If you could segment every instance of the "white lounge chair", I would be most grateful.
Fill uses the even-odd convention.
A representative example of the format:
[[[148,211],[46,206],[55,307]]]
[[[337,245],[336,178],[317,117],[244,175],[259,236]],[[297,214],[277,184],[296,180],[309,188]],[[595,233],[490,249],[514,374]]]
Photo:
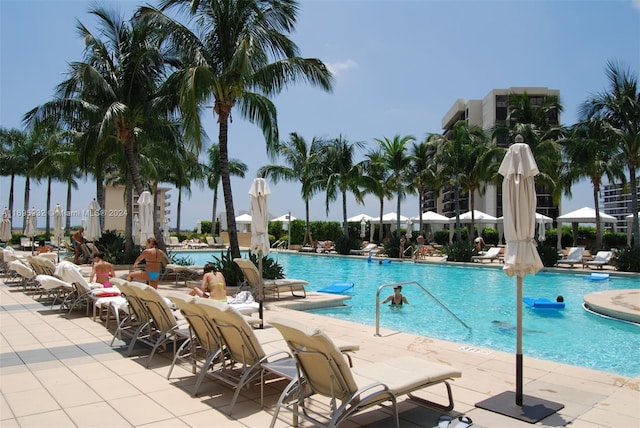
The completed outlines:
[[[275,294],[277,300],[280,300],[280,291],[290,291],[292,296],[306,298],[306,291],[305,287],[308,283],[307,281],[298,279],[262,279],[264,292]],[[251,260],[239,258],[235,258],[234,261],[241,269],[248,284],[252,289],[256,289],[260,284],[260,275],[258,270]],[[301,293],[303,294],[296,294],[296,291]]]
[[[183,247],[183,244],[179,241],[178,237],[174,236],[170,236],[169,238],[169,242],[167,243],[166,244],[167,247],[172,248],[179,248]]]
[[[501,247],[490,247],[484,255],[472,256],[472,261],[474,262],[479,261],[483,264],[484,260],[490,260],[488,261],[492,262],[495,260],[501,260],[504,258],[503,257],[500,253],[502,249]]]
[[[575,264],[580,264],[583,262],[582,257],[586,247],[571,247],[568,252],[566,258],[557,262],[557,266],[565,265],[569,265],[572,269]]]
[[[443,411],[451,411],[454,406],[449,380],[462,376],[460,371],[447,365],[440,364],[414,357],[400,357],[372,363],[357,364],[351,369],[342,354],[331,339],[319,329],[302,326],[296,321],[282,319],[270,320],[270,324],[279,330],[287,343],[297,362],[298,376],[285,388],[278,401],[270,426],[274,427],[280,410],[284,408],[317,426],[330,427],[338,426],[355,414],[374,406],[389,402],[393,411],[395,426],[399,428],[399,419],[397,397],[407,395],[413,403]],[[413,395],[417,391],[442,383],[446,386],[449,403],[444,406]],[[318,405],[316,400],[309,406],[310,399],[313,395],[327,397],[330,401],[328,408]]]
[[[354,249],[350,250],[350,254],[361,255],[369,254],[371,252],[377,249],[377,245],[372,243],[369,244],[360,250]]]
[[[224,249],[227,248],[226,244],[225,244],[223,239],[220,237],[215,237],[206,236],[206,241],[209,247],[214,248],[220,248]]]
[[[609,264],[611,260],[613,255],[613,251],[598,251],[596,255],[593,260],[583,262],[583,268],[590,267],[594,266],[600,269],[603,269],[603,266]]]

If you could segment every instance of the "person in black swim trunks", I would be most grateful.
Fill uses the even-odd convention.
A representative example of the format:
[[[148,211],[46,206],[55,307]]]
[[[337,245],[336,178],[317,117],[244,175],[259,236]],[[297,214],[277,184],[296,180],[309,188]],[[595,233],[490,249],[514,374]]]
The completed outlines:
[[[385,299],[382,303],[383,304],[387,303],[387,302],[391,301],[391,306],[401,306],[404,304],[409,304],[409,303],[405,296],[401,294],[402,288],[402,286],[398,285],[394,287],[394,293]]]

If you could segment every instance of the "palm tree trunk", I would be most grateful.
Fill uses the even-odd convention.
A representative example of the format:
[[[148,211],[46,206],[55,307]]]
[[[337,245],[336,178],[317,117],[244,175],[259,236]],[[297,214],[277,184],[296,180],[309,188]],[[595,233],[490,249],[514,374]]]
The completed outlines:
[[[217,222],[216,221],[217,203],[218,193],[217,184],[214,190],[213,195],[212,216],[212,220],[211,235],[213,236],[217,236],[216,231],[217,233],[216,226]]]
[[[23,221],[22,230],[24,231],[26,228],[26,214],[29,208],[30,190],[30,176],[27,174],[25,177],[25,184],[24,205],[24,210]]]
[[[177,203],[176,222],[176,233],[180,233],[181,227],[180,229],[181,221],[181,205],[182,187],[178,186],[178,199]]]
[[[158,182],[154,180],[153,187],[153,215],[154,235],[156,238],[158,246],[162,251],[166,251],[166,247],[165,245],[163,233],[160,231],[160,227],[158,219],[158,209],[157,211],[158,203]]]
[[[13,214],[14,210],[13,211],[14,203],[14,190],[15,174],[11,174],[10,185],[9,197],[8,206],[9,212]]]
[[[219,112],[219,136],[220,160],[221,178],[226,210],[227,222],[229,237],[229,246],[232,257],[236,258],[240,257],[238,238],[233,201],[230,179],[228,151],[228,124],[229,114],[225,112]]]
[[[45,223],[45,234],[48,236],[50,233],[50,217],[49,215],[51,203],[51,194],[52,178],[48,176],[47,189],[46,211],[46,214],[47,212]]]
[[[342,194],[343,210],[342,208],[343,214],[344,235],[348,243],[349,239],[349,229],[347,219],[347,196],[346,191],[343,191]]]
[[[455,204],[456,220],[456,238],[458,243],[462,242],[461,234],[460,211],[459,190],[459,184],[457,178],[457,173],[456,176],[454,191]]]
[[[397,210],[396,231],[396,236],[400,237],[401,233],[400,232],[401,224],[400,220],[401,212],[401,194],[402,190],[400,185],[398,185],[397,188]],[[399,173],[397,179],[399,180]]]
[[[379,227],[379,232],[378,237],[379,235],[379,240],[378,244],[380,245],[383,241],[383,224],[384,226],[383,220],[384,200],[384,198],[380,198],[380,209],[379,216],[380,220]]]
[[[105,191],[103,183],[103,178],[102,165],[98,165],[96,169],[95,175],[96,183],[96,199],[101,208],[99,218],[101,230],[104,231],[105,219]]]
[[[471,211],[471,233],[468,237],[469,239],[473,241],[475,234],[476,230],[475,225],[475,200],[474,193],[475,193],[473,189],[472,189],[470,190],[469,191],[470,205]],[[478,229],[478,236],[480,236],[480,232]]]
[[[593,190],[593,194],[595,210],[596,228],[596,247],[598,250],[602,249],[602,226],[600,220],[600,212],[598,200],[599,188],[599,184],[595,183],[592,185]]]
[[[638,215],[639,210],[637,186],[637,179],[636,175],[637,163],[629,165],[630,174],[631,194],[632,219],[633,219],[632,227],[633,239],[633,248],[640,249],[640,223]]]
[[[71,218],[70,213],[71,209],[72,191],[72,182],[70,179],[67,183],[66,209],[65,232],[66,235],[70,235],[71,229]]]
[[[309,198],[305,198],[305,236],[303,242],[303,246],[308,245],[310,245],[313,241],[311,236],[310,225],[310,215]],[[289,217],[289,224],[288,226],[290,229],[291,225],[291,220]],[[291,244],[290,242],[289,245]]]

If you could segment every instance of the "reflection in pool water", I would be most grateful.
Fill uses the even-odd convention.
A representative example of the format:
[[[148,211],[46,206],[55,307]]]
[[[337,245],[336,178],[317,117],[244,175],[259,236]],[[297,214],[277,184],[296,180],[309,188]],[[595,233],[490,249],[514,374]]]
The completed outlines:
[[[515,330],[502,327],[516,324],[515,279],[507,276],[499,269],[484,267],[465,267],[448,265],[433,265],[399,262],[382,265],[367,262],[366,258],[350,258],[278,253],[270,253],[283,267],[287,277],[309,280],[308,290],[315,291],[337,281],[353,281],[355,285],[350,294],[349,306],[316,311],[320,314],[372,326],[372,335],[375,330],[375,302],[377,290],[381,285],[416,280],[458,317],[471,327],[470,331],[416,286],[407,285],[403,287],[403,293],[411,304],[400,310],[392,310],[385,306],[380,309],[380,328],[390,329],[513,353],[515,352]],[[640,326],[602,318],[587,312],[582,308],[583,296],[593,291],[616,289],[640,288],[640,279],[615,277],[605,281],[585,281],[585,274],[565,274],[541,272],[534,276],[527,276],[524,281],[524,296],[554,300],[559,295],[564,296],[566,306],[564,310],[523,308],[523,352],[526,357],[534,357],[631,376],[640,376]],[[391,286],[381,292],[381,300],[393,292]],[[199,263],[211,260],[211,253],[201,256]],[[497,325],[492,321],[499,321],[502,325]]]

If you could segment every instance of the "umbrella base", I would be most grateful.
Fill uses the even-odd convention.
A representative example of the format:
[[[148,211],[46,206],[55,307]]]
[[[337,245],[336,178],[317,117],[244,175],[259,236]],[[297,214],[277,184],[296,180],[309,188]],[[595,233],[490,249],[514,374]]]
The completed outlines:
[[[533,397],[528,395],[523,395],[523,405],[519,407],[516,403],[516,393],[512,391],[507,391],[477,403],[474,406],[533,424],[562,409],[565,405],[540,398]]]

